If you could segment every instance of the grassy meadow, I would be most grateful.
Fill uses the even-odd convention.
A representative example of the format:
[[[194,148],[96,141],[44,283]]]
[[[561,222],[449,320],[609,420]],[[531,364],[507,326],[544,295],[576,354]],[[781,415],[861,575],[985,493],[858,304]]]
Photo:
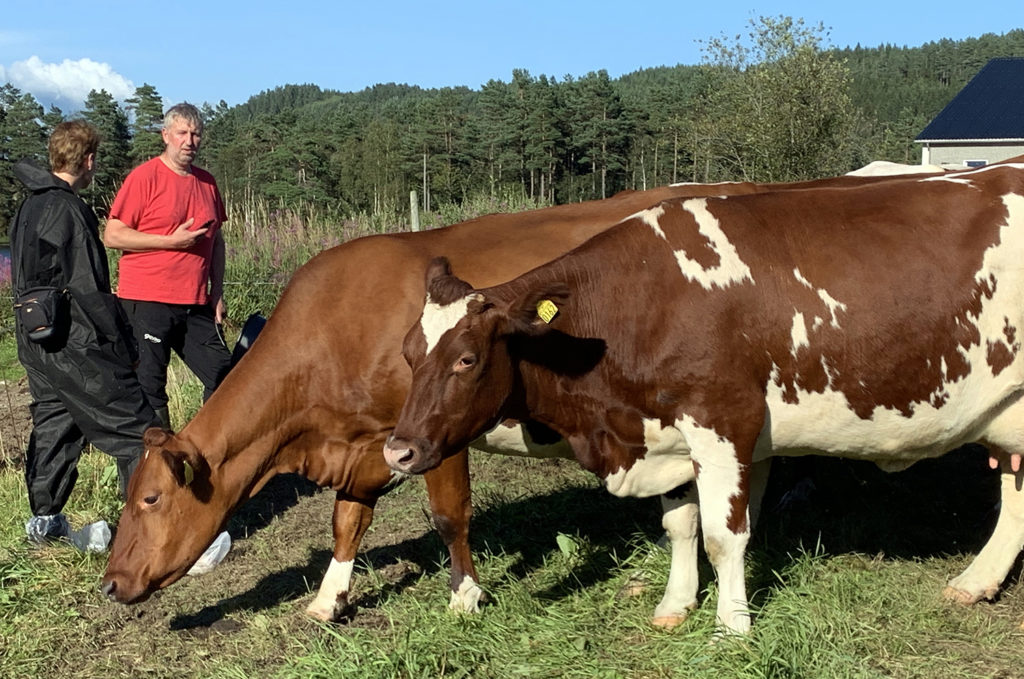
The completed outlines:
[[[669,556],[657,543],[661,535],[658,500],[615,499],[572,462],[502,458],[473,453],[474,513],[472,544],[489,602],[478,616],[449,613],[446,553],[431,527],[424,484],[414,479],[383,498],[360,551],[354,589],[357,613],[342,624],[322,624],[303,615],[330,560],[333,495],[291,475],[277,478],[237,512],[228,526],[235,543],[227,559],[209,575],[185,579],[135,607],[107,603],[96,591],[107,557],[79,552],[66,545],[30,546],[22,529],[28,514],[21,449],[29,428],[14,437],[6,426],[0,453],[0,617],[0,678],[73,675],[80,677],[160,677],[557,678],[982,678],[1024,678],[1024,594],[1017,566],[996,601],[965,608],[940,597],[945,582],[964,568],[994,527],[999,487],[980,450],[964,449],[893,475],[869,465],[814,458],[778,461],[746,559],[755,631],[746,638],[715,638],[715,587],[710,567],[701,553],[702,604],[685,624],[669,631],[648,624],[668,577]],[[234,329],[253,311],[268,312],[291,271],[322,248],[353,237],[397,227],[309,212],[263,210],[234,215],[228,231],[228,292]],[[74,527],[103,518],[115,523],[121,508],[110,458],[92,450],[82,457],[79,482],[66,511]],[[0,410],[23,424],[26,399],[9,332],[0,338],[0,366],[7,396],[0,392]],[[177,363],[171,373],[172,419],[179,427],[199,408],[200,385]],[[435,219],[448,223],[474,215],[454,212]]]

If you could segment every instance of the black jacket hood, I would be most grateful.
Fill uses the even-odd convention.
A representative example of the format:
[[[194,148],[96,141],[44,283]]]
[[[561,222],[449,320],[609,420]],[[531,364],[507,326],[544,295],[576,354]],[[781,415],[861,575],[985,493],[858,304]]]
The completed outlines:
[[[33,161],[26,158],[16,163],[13,168],[13,172],[22,183],[30,190],[34,192],[54,188],[72,190],[69,184],[47,170],[40,167]]]

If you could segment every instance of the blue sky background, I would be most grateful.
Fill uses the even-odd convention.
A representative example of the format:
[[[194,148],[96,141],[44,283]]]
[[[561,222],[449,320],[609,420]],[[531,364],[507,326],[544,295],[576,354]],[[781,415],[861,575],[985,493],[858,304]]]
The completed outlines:
[[[0,12],[0,83],[9,82],[47,104],[54,103],[67,112],[78,110],[90,88],[104,88],[121,100],[145,82],[155,86],[167,105],[180,101],[238,104],[266,89],[292,83],[312,83],[326,89],[358,91],[378,83],[395,82],[430,88],[462,85],[477,89],[491,79],[509,81],[515,67],[561,79],[605,68],[613,78],[643,68],[701,62],[700,40],[747,33],[751,18],[788,15],[829,29],[828,44],[835,46],[916,46],[943,38],[960,39],[1024,27],[1024,0],[921,1],[879,0],[825,2],[821,0],[755,1],[751,0],[590,2],[548,0],[423,2],[302,2],[170,2],[94,0],[90,3],[8,1]]]

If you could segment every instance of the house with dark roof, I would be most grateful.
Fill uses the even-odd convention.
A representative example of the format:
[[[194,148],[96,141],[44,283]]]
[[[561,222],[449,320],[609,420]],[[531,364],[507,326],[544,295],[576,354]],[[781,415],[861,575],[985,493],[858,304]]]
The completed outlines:
[[[914,142],[922,144],[922,163],[950,167],[979,166],[1024,154],[1024,58],[992,58],[916,138]]]

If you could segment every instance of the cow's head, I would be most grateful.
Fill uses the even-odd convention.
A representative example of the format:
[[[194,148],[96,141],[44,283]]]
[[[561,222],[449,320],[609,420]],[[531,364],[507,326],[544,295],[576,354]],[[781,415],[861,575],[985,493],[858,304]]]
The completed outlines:
[[[142,602],[155,591],[169,585],[182,577],[211,543],[227,520],[227,511],[216,508],[211,501],[215,491],[210,477],[211,470],[204,457],[186,442],[162,430],[153,428],[146,431],[144,437],[145,452],[128,486],[126,504],[118,525],[101,591],[112,599],[122,603]]]
[[[437,465],[443,457],[453,454],[494,426],[503,415],[503,408],[517,388],[515,358],[510,351],[510,340],[516,335],[538,336],[548,332],[548,310],[565,302],[568,292],[563,284],[525,288],[503,288],[501,296],[473,290],[469,284],[452,275],[446,258],[439,258],[430,263],[427,274],[427,299],[420,322],[406,334],[403,352],[413,371],[412,385],[393,433],[385,446],[385,459],[394,470],[418,474]]]

